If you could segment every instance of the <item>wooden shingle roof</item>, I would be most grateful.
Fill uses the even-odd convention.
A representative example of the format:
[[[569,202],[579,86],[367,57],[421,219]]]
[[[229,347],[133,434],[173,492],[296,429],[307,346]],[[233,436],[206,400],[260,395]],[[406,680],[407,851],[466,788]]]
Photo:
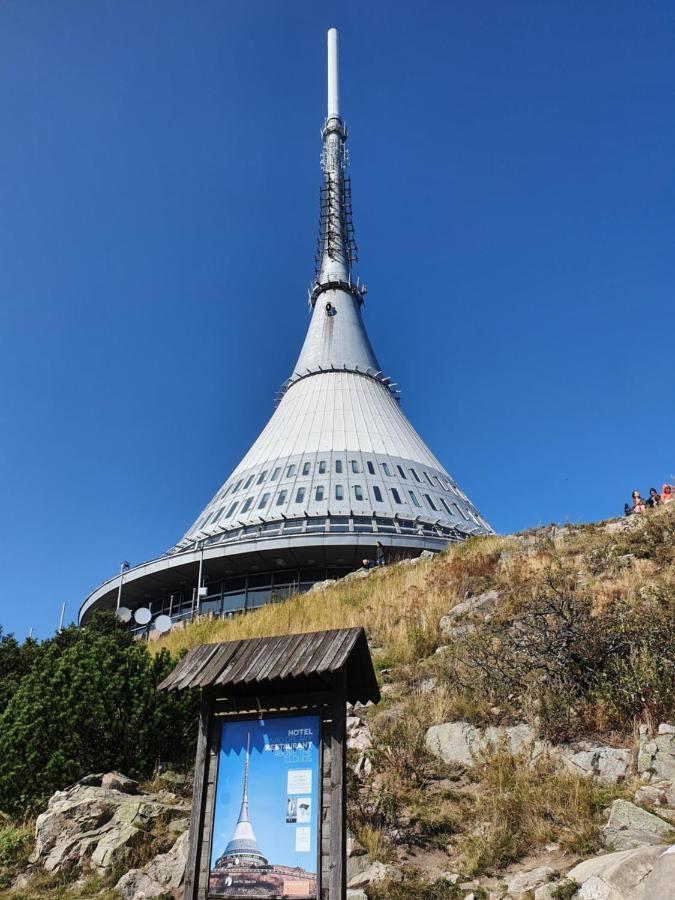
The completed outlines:
[[[347,702],[378,702],[380,695],[364,629],[360,627],[272,637],[266,637],[202,645],[192,648],[157,689],[178,690],[188,688],[219,688],[223,695],[234,697],[331,689],[344,679]]]

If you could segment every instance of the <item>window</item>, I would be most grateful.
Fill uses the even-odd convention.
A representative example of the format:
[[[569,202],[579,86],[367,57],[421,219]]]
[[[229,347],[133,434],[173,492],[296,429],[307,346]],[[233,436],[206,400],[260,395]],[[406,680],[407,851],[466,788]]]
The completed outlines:
[[[419,508],[421,505],[414,491],[410,490],[408,493],[414,505]]]
[[[242,505],[241,513],[245,513],[249,510],[251,506],[253,501],[253,497],[248,497],[245,502],[243,506]]]
[[[234,513],[238,505],[238,501],[235,501],[230,507],[226,515],[226,518],[230,518]]]
[[[278,480],[281,469],[281,467],[277,467],[273,470],[270,481],[274,481]]]
[[[222,507],[218,512],[216,516],[215,516],[212,524],[214,524],[220,519],[225,508],[226,507]]]
[[[373,486],[373,491],[375,498],[376,502],[381,503],[383,502],[382,494],[380,489],[379,486]]]
[[[286,490],[282,490],[278,495],[276,502],[276,505],[279,506],[283,505],[285,503],[287,496],[287,492]]]
[[[319,502],[323,501],[324,497],[324,485],[320,485],[316,487],[315,494],[315,501]]]
[[[428,482],[431,487],[434,487],[434,484],[431,478],[427,472],[425,470],[424,474]]]
[[[401,504],[401,499],[398,491],[394,488],[392,488],[391,491],[394,500],[397,504]]]
[[[407,480],[407,475],[406,477],[403,467],[397,464],[397,468],[400,475],[402,479]]]
[[[244,485],[244,489],[246,489],[250,486],[253,481],[255,475],[251,475],[246,481]]]
[[[319,474],[325,474],[327,469],[327,464],[325,460],[323,460],[319,462],[318,468]]]
[[[371,460],[367,461],[367,468],[369,473],[374,475],[375,474],[375,470],[372,462],[370,461]]]
[[[437,483],[442,490],[448,490],[444,483],[441,480],[439,476],[435,475],[434,474],[434,478]]]
[[[384,472],[386,476],[391,476],[391,471],[389,466],[386,462],[381,464]]]
[[[357,460],[351,460],[351,469],[353,473],[357,474],[361,471],[360,470],[359,464]]]
[[[355,485],[354,487],[354,491],[355,499],[358,501],[363,501],[363,491],[361,486],[359,485]]]
[[[430,508],[434,511],[438,511],[437,507],[434,503],[430,495],[426,493],[425,492],[424,496]]]
[[[286,477],[290,477],[294,476],[296,471],[296,467],[295,464],[292,464],[288,466],[286,473]]]
[[[310,471],[311,465],[309,462],[305,462],[302,469],[302,475],[305,476],[309,475]]]
[[[335,499],[340,501],[344,499],[344,495],[343,486],[339,484],[335,486]]]
[[[440,497],[440,501],[448,513],[449,515],[453,515],[452,511],[447,503],[444,498]]]
[[[335,471],[337,474],[341,474],[343,470],[342,460],[340,459],[336,459],[335,462]]]
[[[270,494],[265,492],[262,496],[258,505],[258,509],[261,509],[267,506],[268,500],[269,502]]]
[[[300,487],[297,491],[295,501],[297,503],[301,503],[304,499],[306,490],[304,487]]]
[[[418,483],[421,483],[421,480],[415,469],[411,468],[409,470],[410,472]]]
[[[268,470],[263,470],[260,474],[257,480],[256,484],[259,485],[263,483],[268,473]]]
[[[234,492],[237,492],[239,489],[242,483],[243,479],[240,479],[236,484],[234,488]]]

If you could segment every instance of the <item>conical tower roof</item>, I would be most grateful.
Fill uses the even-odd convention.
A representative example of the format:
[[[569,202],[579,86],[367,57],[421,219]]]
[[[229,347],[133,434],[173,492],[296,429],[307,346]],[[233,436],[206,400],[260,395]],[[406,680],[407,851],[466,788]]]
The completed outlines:
[[[248,607],[252,578],[260,595],[253,605],[273,598],[280,583],[286,592],[307,587],[314,581],[344,574],[373,556],[376,540],[391,554],[415,555],[426,549],[438,551],[450,541],[492,532],[490,527],[401,411],[397,389],[379,364],[364,324],[365,285],[351,272],[356,256],[346,151],[347,131],[340,112],[337,31],[328,31],[328,108],[322,131],[320,226],[314,282],[308,294],[311,312],[307,333],[297,361],[281,390],[275,411],[263,431],[177,544],[162,557],[132,568],[90,593],[80,611],[81,623],[95,609],[119,606],[124,582],[124,602],[130,609],[146,605],[175,617],[178,606],[182,615],[195,613],[194,585],[222,577],[221,593],[246,591],[243,602],[211,606],[224,612]],[[245,586],[226,585],[224,579],[245,576]],[[272,573],[262,589],[263,573]]]

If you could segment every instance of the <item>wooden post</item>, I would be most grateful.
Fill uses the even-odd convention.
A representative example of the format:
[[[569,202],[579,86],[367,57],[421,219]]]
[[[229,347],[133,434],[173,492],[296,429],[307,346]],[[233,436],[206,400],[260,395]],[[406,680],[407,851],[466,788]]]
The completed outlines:
[[[183,900],[195,900],[195,893],[198,882],[198,869],[199,854],[201,847],[201,833],[206,795],[205,786],[206,771],[209,759],[209,741],[210,729],[213,706],[213,699],[211,691],[203,691],[201,704],[194,778],[193,797],[190,821],[188,852],[186,863]]]
[[[334,699],[331,705],[332,718],[331,751],[331,804],[329,900],[345,900],[346,896],[346,675],[343,671],[336,687]]]

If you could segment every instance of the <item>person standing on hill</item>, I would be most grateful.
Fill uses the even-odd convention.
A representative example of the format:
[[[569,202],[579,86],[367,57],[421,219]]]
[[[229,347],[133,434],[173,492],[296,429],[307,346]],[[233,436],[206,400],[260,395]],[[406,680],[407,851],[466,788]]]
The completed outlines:
[[[384,547],[380,541],[376,541],[376,566],[385,566],[385,552]]]

